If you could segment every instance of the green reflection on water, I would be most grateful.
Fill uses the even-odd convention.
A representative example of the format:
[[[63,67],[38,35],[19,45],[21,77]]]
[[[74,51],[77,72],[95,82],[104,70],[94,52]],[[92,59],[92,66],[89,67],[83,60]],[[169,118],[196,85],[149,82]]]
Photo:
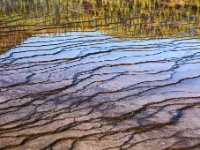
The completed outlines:
[[[10,0],[2,0],[0,3],[0,44],[1,52],[2,50],[21,42],[25,39],[36,34],[51,33],[57,33],[74,31],[91,31],[98,30],[104,33],[122,38],[157,38],[166,37],[197,36],[200,34],[199,21],[199,12],[200,0],[125,0],[56,0],[16,0],[14,1]]]

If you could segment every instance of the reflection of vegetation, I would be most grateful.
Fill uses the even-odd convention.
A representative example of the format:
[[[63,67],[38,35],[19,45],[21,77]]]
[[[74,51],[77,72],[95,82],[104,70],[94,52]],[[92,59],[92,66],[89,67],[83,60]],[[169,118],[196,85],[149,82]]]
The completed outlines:
[[[187,35],[199,35],[199,12],[200,0],[87,0],[33,0],[17,0],[13,1],[9,0],[1,0],[0,3],[0,41],[1,47],[7,47],[11,41],[15,41],[16,43],[23,41],[18,39],[19,38],[26,37],[38,33],[45,33],[50,32],[54,33],[59,32],[65,32],[75,30],[79,30],[83,31],[99,29],[100,31],[111,35],[127,37],[161,37]],[[10,38],[18,38],[14,40],[11,40]]]

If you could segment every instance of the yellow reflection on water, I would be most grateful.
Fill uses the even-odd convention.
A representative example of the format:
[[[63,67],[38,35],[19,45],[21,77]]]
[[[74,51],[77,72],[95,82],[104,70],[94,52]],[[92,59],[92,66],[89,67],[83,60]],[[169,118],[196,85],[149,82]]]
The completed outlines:
[[[0,45],[1,51],[5,50],[9,47],[21,42],[25,39],[36,34],[51,33],[60,33],[74,31],[93,31],[97,30],[104,33],[122,38],[151,38],[193,36],[198,36],[200,32],[199,23],[199,12],[200,1],[196,0],[121,0],[45,0],[18,0],[14,1],[6,0],[2,0],[0,3]]]

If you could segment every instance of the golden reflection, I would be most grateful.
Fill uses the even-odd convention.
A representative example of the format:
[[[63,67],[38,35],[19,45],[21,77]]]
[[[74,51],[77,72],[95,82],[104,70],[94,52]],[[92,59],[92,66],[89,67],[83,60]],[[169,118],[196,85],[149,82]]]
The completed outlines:
[[[199,23],[199,12],[200,0],[123,0],[68,0],[28,0],[30,1],[22,0],[13,1],[9,0],[2,0],[0,3],[0,47],[2,52],[11,46],[21,43],[25,39],[36,34],[51,33],[60,33],[74,31],[93,31],[97,30],[104,33],[122,38],[152,38],[175,37],[198,36],[200,32]]]

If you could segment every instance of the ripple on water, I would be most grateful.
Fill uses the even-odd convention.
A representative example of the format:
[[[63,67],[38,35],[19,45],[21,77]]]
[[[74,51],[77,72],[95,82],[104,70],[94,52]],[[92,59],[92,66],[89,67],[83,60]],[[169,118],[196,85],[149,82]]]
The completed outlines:
[[[199,113],[200,95],[199,91],[200,85],[200,68],[199,53],[200,43],[198,39],[186,39],[188,38],[176,39],[171,38],[165,39],[137,39],[122,40],[97,32],[73,32],[54,36],[46,35],[39,35],[28,39],[0,56],[0,145],[0,149],[44,149],[48,148],[69,149],[86,149],[90,148],[97,149],[131,149],[135,150],[144,149],[179,149],[183,147],[186,149],[199,148],[200,144],[200,118]]]

